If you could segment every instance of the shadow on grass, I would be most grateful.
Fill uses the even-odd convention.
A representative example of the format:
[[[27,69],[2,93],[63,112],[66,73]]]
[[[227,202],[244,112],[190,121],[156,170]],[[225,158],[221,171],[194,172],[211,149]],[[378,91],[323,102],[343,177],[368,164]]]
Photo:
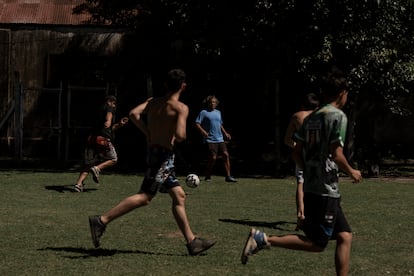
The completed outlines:
[[[73,185],[48,185],[50,186],[45,186],[45,189],[50,190],[51,190],[62,193],[67,192],[77,193],[76,192],[73,188]],[[98,190],[95,188],[84,188],[83,192],[90,192]]]
[[[257,221],[253,221],[245,219],[241,220],[229,219],[220,219],[218,220],[222,222],[231,223],[245,225],[252,227],[263,227],[275,229],[283,231],[287,231],[291,232],[296,226],[296,222],[279,221],[273,222]]]
[[[107,249],[100,248],[94,249],[96,248],[90,249],[85,248],[67,247],[47,247],[45,248],[38,249],[38,251],[51,251],[62,252],[82,254],[81,256],[65,256],[65,258],[76,259],[85,259],[93,257],[104,257],[113,256],[119,254],[134,254],[151,255],[174,256],[190,256],[186,254],[175,254],[160,252],[152,252],[136,250],[129,250]],[[201,256],[205,254],[200,254]]]

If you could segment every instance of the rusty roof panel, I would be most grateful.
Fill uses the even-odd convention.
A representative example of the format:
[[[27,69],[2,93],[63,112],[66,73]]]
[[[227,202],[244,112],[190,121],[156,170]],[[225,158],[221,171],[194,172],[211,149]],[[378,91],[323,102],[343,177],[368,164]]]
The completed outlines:
[[[79,25],[86,24],[89,16],[84,14],[78,15],[73,14],[73,8],[83,2],[82,0],[0,0],[0,23],[19,24],[46,24],[69,25]]]

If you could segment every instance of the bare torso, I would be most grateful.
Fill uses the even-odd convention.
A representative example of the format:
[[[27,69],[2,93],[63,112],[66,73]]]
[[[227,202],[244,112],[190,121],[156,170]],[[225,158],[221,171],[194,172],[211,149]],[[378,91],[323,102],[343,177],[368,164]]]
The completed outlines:
[[[148,141],[150,145],[159,145],[171,149],[176,141],[180,142],[186,138],[186,122],[188,115],[188,107],[182,102],[178,101],[178,97],[174,97],[174,93],[173,96],[157,98],[155,98],[149,101],[145,109],[147,116],[147,126],[149,133]]]

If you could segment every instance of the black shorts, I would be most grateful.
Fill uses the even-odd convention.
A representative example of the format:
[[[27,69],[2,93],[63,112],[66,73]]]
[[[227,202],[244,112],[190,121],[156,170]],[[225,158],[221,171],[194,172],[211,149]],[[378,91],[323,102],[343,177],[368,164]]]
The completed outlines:
[[[328,244],[329,240],[333,240],[336,239],[338,233],[343,232],[352,232],[350,227],[342,210],[340,203],[341,199],[339,198],[332,198],[309,193],[305,193],[304,198],[304,206],[305,218],[303,230],[307,237],[312,241],[319,246],[324,247]]]

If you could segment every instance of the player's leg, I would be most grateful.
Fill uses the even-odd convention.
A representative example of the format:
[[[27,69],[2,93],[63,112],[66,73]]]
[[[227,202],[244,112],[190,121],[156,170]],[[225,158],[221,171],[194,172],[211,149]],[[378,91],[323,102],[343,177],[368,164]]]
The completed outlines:
[[[325,206],[328,204],[325,204],[327,199],[324,197],[318,196],[311,194],[305,194],[304,201],[305,199],[305,215],[304,228],[305,236],[294,234],[279,236],[269,236],[258,230],[252,229],[249,237],[242,252],[242,263],[244,264],[248,261],[248,256],[252,255],[259,251],[261,247],[268,248],[268,245],[289,249],[313,252],[319,252],[323,251],[331,237],[324,229],[332,228],[333,225],[326,225],[325,218],[326,211]]]
[[[350,260],[351,249],[352,243],[352,231],[350,226],[341,208],[340,204],[338,204],[337,215],[334,231],[336,239],[335,263],[337,275],[348,275]]]
[[[242,252],[241,260],[242,264],[246,264],[249,257],[263,249],[268,249],[271,247],[278,247],[288,249],[305,251],[312,252],[319,252],[323,251],[325,247],[316,244],[304,236],[295,234],[288,235],[282,236],[269,236],[265,233],[261,231],[254,229],[250,230],[249,235]]]
[[[306,237],[302,235],[292,234],[293,235],[277,236],[268,236],[268,242],[273,246],[289,249],[305,251],[314,252],[320,252],[324,250],[324,247],[319,246],[314,243]]]
[[[117,163],[118,159],[117,153],[115,148],[112,143],[109,142],[107,150],[104,150],[106,151],[100,153],[101,158],[103,161],[102,163],[97,166],[100,170],[113,166]]]
[[[229,153],[226,146],[225,147],[225,143],[223,143],[221,154],[223,161],[225,171],[225,175],[226,177],[230,177],[231,176],[230,163],[230,158]]]
[[[192,241],[195,237],[190,227],[185,207],[185,200],[186,196],[184,191],[181,186],[177,186],[168,190],[169,194],[172,199],[172,212],[178,226],[184,237],[188,243]]]
[[[82,192],[84,188],[84,182],[87,177],[89,174],[89,172],[85,171],[81,171],[75,185],[74,186],[74,191],[78,192]]]
[[[128,197],[124,199],[111,209],[104,214],[99,216],[99,215],[90,216],[89,219],[90,229],[93,243],[95,247],[99,247],[100,243],[100,239],[105,231],[107,224],[119,217],[135,209],[149,204],[153,197],[145,193],[139,193]]]
[[[341,276],[348,275],[350,259],[351,246],[352,242],[352,233],[346,232],[342,232],[337,234],[337,242],[335,254],[335,258],[336,274]]]
[[[109,142],[106,148],[97,148],[96,150],[100,160],[101,160],[101,163],[95,166],[91,167],[91,173],[93,174],[93,178],[94,182],[99,183],[99,179],[100,173],[103,170],[116,164],[118,160],[117,153],[114,146]]]
[[[84,161],[83,167],[74,186],[73,190],[76,192],[82,192],[84,189],[85,184],[84,182],[88,175],[89,175],[89,171],[91,167],[94,163],[98,162],[93,148],[89,146],[87,146],[84,151]]]
[[[139,193],[130,196],[124,199],[111,209],[101,216],[101,220],[103,224],[107,224],[119,217],[124,215],[129,212],[137,208],[148,205],[151,201],[153,197],[145,193]]]
[[[185,193],[181,186],[174,186],[168,190],[170,195],[172,199],[172,211],[177,224],[180,230],[185,238],[187,242],[186,246],[190,255],[197,255],[205,251],[214,245],[217,242],[214,240],[209,240],[198,237],[195,236],[191,229],[186,212],[185,205]]]
[[[208,150],[209,154],[207,163],[205,176],[205,180],[208,181],[211,179],[211,174],[214,166],[216,162],[218,151],[218,144],[216,143],[208,143]]]
[[[227,148],[226,143],[222,142],[224,143],[219,143],[219,153],[221,154],[223,161],[225,172],[225,181],[228,182],[237,182],[237,180],[231,175],[230,160],[230,156]]]
[[[157,167],[158,166],[149,167],[142,183],[139,193],[130,196],[124,199],[120,202],[114,207],[100,217],[103,224],[105,225],[117,218],[135,209],[149,204],[153,198],[154,198],[158,191],[161,183],[156,182],[157,176],[158,171],[163,171]]]

